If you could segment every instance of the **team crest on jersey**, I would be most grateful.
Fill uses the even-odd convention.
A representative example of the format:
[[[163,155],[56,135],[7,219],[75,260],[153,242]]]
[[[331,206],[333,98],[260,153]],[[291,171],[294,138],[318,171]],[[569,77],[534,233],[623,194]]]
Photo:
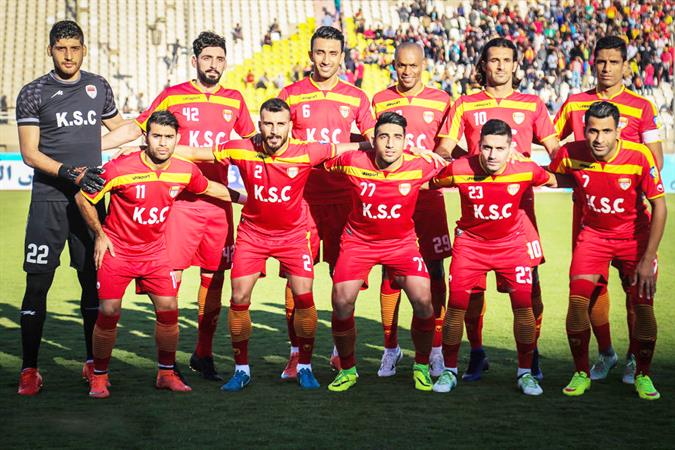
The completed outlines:
[[[172,198],[175,198],[180,192],[180,186],[171,186],[169,189],[169,193]]]
[[[514,112],[512,116],[513,119],[516,124],[519,125],[523,123],[525,119],[525,114],[522,112]]]
[[[433,121],[434,117],[434,112],[432,111],[424,111],[423,116],[424,121],[428,124],[429,124]]]
[[[412,187],[410,183],[403,183],[399,185],[399,192],[403,195],[405,196],[410,193]]]
[[[85,87],[85,90],[87,94],[90,98],[95,99],[97,95],[97,90],[96,86],[90,84]]]
[[[232,120],[233,116],[233,115],[232,111],[228,109],[224,109],[223,112],[223,117],[226,122],[230,122]]]
[[[621,189],[624,190],[628,190],[631,186],[631,179],[629,178],[619,178],[618,181],[618,183]]]
[[[619,120],[618,129],[620,130],[624,128],[628,125],[628,119],[622,116],[621,116]]]
[[[516,183],[512,183],[514,184],[509,184],[507,187],[507,191],[509,194],[513,196],[517,194],[520,189],[520,185]]]
[[[294,178],[298,175],[299,171],[298,167],[291,167],[287,168],[287,173],[290,178]]]
[[[346,119],[349,116],[350,112],[350,107],[348,106],[343,105],[339,107],[339,110],[342,116],[342,117]]]

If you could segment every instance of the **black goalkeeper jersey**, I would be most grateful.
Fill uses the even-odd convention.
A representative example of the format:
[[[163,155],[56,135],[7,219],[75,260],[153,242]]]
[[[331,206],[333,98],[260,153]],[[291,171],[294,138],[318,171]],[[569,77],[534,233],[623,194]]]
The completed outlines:
[[[53,70],[23,87],[18,96],[16,104],[16,117],[18,126],[40,126],[39,150],[46,155],[55,160],[71,166],[100,166],[102,162],[101,155],[101,132],[102,120],[114,117],[118,112],[115,103],[111,87],[103,77],[81,70],[79,81],[67,82],[58,79]],[[33,178],[32,201],[62,201],[71,199],[79,188],[65,180],[53,177],[36,170]]]

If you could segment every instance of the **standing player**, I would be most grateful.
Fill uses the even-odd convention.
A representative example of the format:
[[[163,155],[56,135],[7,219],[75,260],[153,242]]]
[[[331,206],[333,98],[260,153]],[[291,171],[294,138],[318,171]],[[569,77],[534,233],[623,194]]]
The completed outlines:
[[[486,273],[492,270],[496,272],[498,283],[509,294],[514,315],[514,332],[518,354],[517,385],[525,395],[539,395],[543,392],[532,372],[532,359],[536,343],[536,326],[532,303],[533,275],[526,237],[527,216],[518,208],[522,200],[530,193],[533,186],[557,186],[555,177],[531,161],[510,161],[512,150],[512,131],[507,123],[498,119],[491,119],[481,128],[479,154],[457,160],[441,172],[431,183],[440,187],[457,187],[460,195],[462,214],[457,224],[450,273],[450,298],[443,328],[443,349],[445,369],[433,387],[435,392],[450,392],[457,384],[457,360],[463,332],[464,316],[471,302],[481,298],[486,286]]]
[[[590,337],[590,321],[589,310],[593,296],[600,284],[606,282],[610,263],[619,268],[622,279],[629,280],[628,291],[635,317],[632,329],[635,345],[636,368],[634,386],[641,399],[655,400],[661,397],[648,375],[655,346],[657,326],[653,308],[657,269],[657,250],[664,231],[667,212],[663,185],[653,154],[645,145],[619,139],[621,118],[620,109],[611,102],[593,102],[584,115],[585,141],[577,141],[562,147],[549,167],[557,173],[573,175],[580,198],[584,200],[581,221],[581,229],[576,239],[570,270],[570,292],[566,325],[569,344],[575,363],[576,371],[571,381],[563,390],[564,395],[579,396],[590,388],[588,348]],[[645,196],[651,205],[651,221],[644,200]]]
[[[198,340],[190,361],[190,368],[201,373],[204,378],[217,381],[222,380],[213,366],[212,343],[221,309],[221,300],[224,277],[223,271],[230,268],[234,242],[234,229],[231,203],[207,197],[197,196],[185,190],[178,198],[166,225],[169,259],[180,286],[182,271],[192,265],[200,266],[201,281],[198,296]],[[157,110],[170,110],[179,121],[181,139],[179,144],[200,147],[211,147],[229,141],[232,131],[243,137],[250,137],[256,132],[244,99],[239,91],[222,87],[219,83],[222,74],[226,67],[226,43],[224,38],[212,32],[202,32],[193,43],[192,65],[196,70],[197,79],[166,88],[136,120],[103,138],[103,148],[112,148],[135,139],[147,130],[146,123],[150,115]],[[204,163],[198,165],[207,178],[227,184],[227,165]]]
[[[456,147],[463,133],[466,139],[468,155],[478,154],[481,129],[488,120],[499,119],[507,123],[513,131],[513,141],[516,151],[529,157],[531,153],[531,144],[535,139],[542,144],[551,156],[558,148],[557,135],[542,100],[534,95],[519,93],[513,89],[520,83],[513,77],[517,68],[518,52],[512,41],[504,38],[494,38],[483,47],[477,69],[479,80],[484,87],[483,91],[462,97],[454,104],[442,129],[439,134],[442,138],[437,151],[459,157],[461,153]],[[482,346],[482,331],[485,308],[483,293],[479,293],[471,303],[465,317],[465,323],[471,348],[470,364],[462,379],[469,381],[479,380],[483,370],[488,369],[488,361]],[[528,246],[533,266],[533,308],[537,324],[537,337],[540,331],[543,309],[537,266],[543,262],[543,254],[536,226],[533,191],[529,188],[520,207],[526,212],[530,223],[525,223]],[[533,372],[536,377],[542,378],[538,363],[538,351],[535,347],[533,363]]]
[[[291,123],[289,106],[279,98],[267,100],[261,107],[259,126],[263,144],[258,145],[251,139],[230,141],[217,147],[215,151],[191,147],[179,150],[190,159],[235,164],[239,169],[247,192],[251,193],[242,211],[242,218],[237,230],[237,241],[231,274],[232,294],[228,319],[235,362],[235,375],[221,388],[226,391],[240,391],[250,383],[251,378],[248,360],[248,344],[251,332],[251,320],[249,310],[252,292],[257,280],[266,273],[266,260],[271,257],[280,261],[282,273],[287,277],[295,306],[293,325],[298,341],[299,359],[297,367],[297,380],[302,389],[317,389],[319,385],[312,371],[311,360],[317,323],[317,315],[312,294],[313,264],[309,240],[309,223],[307,209],[303,203],[302,194],[312,168],[341,152],[360,149],[360,143],[338,145],[301,142],[289,138]]]
[[[168,259],[164,229],[176,197],[184,188],[195,194],[204,194],[226,201],[230,200],[229,192],[224,185],[207,180],[195,164],[172,156],[177,141],[179,125],[175,116],[167,111],[157,111],[147,119],[146,150],[111,161],[104,165],[105,184],[102,190],[95,194],[81,193],[75,200],[90,229],[96,234],[94,258],[98,274],[98,290],[101,301],[93,336],[94,354],[94,374],[90,382],[90,397],[105,398],[109,396],[108,366],[116,338],[117,323],[120,317],[122,297],[129,283],[135,279],[143,291],[147,292],[155,307],[156,318],[155,337],[158,349],[158,373],[155,387],[175,391],[191,391],[173,370],[179,332],[178,322],[177,283]],[[94,205],[103,199],[106,192],[111,192],[110,213],[103,226]]]
[[[96,272],[92,263],[93,239],[73,202],[79,186],[89,189],[95,173],[82,171],[81,166],[95,167],[101,165],[101,124],[111,130],[118,127],[124,122],[116,107],[112,91],[107,81],[98,75],[80,70],[87,49],[81,28],[73,21],[59,21],[50,30],[48,52],[53,61],[54,70],[23,87],[17,99],[16,114],[21,154],[25,163],[35,169],[31,201],[26,229],[24,269],[26,273],[26,288],[21,308],[21,328],[23,359],[18,392],[22,395],[35,395],[41,390],[42,378],[37,369],[38,354],[46,313],[46,299],[66,241],[68,240],[71,266],[76,268],[81,289],[80,310],[82,314],[86,347],[86,360],[82,374],[87,379],[93,370],[91,337],[97,313]]]
[[[434,319],[428,271],[418,248],[413,215],[420,188],[438,171],[432,163],[422,158],[403,153],[406,141],[406,119],[392,111],[381,114],[375,127],[374,150],[365,152],[349,152],[324,164],[329,171],[343,175],[350,182],[353,205],[342,236],[340,253],[333,276],[332,306],[332,330],[335,346],[339,355],[341,368],[336,378],[329,386],[330,391],[345,391],[354,385],[358,379],[355,356],[356,327],[354,319],[355,302],[361,287],[373,265],[382,264],[394,280],[406,293],[413,307],[411,333],[416,353],[413,374],[416,389],[430,392],[432,385],[429,369],[429,361],[434,331]]]
[[[329,26],[322,26],[317,29],[311,39],[309,57],[313,64],[311,76],[283,88],[279,94],[279,98],[286,100],[291,110],[291,118],[293,123],[292,136],[299,140],[336,143],[349,143],[354,122],[363,138],[371,139],[374,120],[367,95],[360,89],[339,79],[338,73],[344,60],[344,36],[340,30]],[[311,172],[304,195],[315,226],[313,247],[318,251],[319,239],[323,241],[323,260],[329,263],[329,269],[332,274],[339,253],[340,237],[351,207],[351,199],[348,184],[337,175],[327,173],[321,169],[316,169]],[[286,312],[291,349],[290,359],[280,378],[287,379],[295,377],[298,354],[298,348],[293,328],[293,297],[287,284],[286,295]],[[335,365],[338,361],[335,352],[331,362]]]
[[[655,106],[647,99],[624,87],[623,82],[623,74],[628,68],[626,42],[618,36],[607,36],[598,40],[594,52],[594,66],[598,82],[597,88],[581,93],[571,95],[565,102],[556,116],[555,125],[561,140],[572,134],[575,141],[584,140],[584,115],[592,103],[601,100],[609,101],[619,108],[620,115],[619,128],[621,139],[646,145],[653,153],[657,167],[661,168],[663,164],[663,155],[661,141],[660,124]],[[599,356],[597,361],[591,369],[590,376],[592,380],[605,379],[610,371],[617,363],[617,356],[612,346],[609,321],[609,298],[606,285],[601,284],[591,312],[591,323],[593,332],[598,342]],[[631,308],[632,301],[628,292],[626,298],[627,318],[630,346],[627,352],[626,364],[623,379],[624,383],[633,384],[635,368],[635,352],[637,343],[633,337],[632,323],[634,319],[634,314]],[[573,212],[573,246],[579,233],[583,201],[576,198],[580,195],[575,193]],[[628,280],[623,280],[624,289],[628,291]]]
[[[376,94],[373,98],[373,108],[377,117],[386,112],[396,112],[406,118],[406,146],[433,150],[438,143],[436,137],[450,106],[450,98],[447,93],[441,90],[424,86],[421,78],[424,67],[424,51],[417,43],[403,43],[396,48],[394,65],[398,76],[398,84]],[[446,301],[446,288],[443,259],[451,255],[451,244],[449,235],[443,194],[437,190],[421,190],[413,218],[421,252],[430,275],[432,301],[436,325],[430,361],[430,372],[433,377],[439,376],[443,369],[443,360],[441,350],[442,327]],[[392,287],[390,276],[383,276],[380,297],[385,349],[378,372],[378,376],[393,376],[396,371],[396,365],[402,356],[397,337],[397,322],[400,299],[400,290]]]

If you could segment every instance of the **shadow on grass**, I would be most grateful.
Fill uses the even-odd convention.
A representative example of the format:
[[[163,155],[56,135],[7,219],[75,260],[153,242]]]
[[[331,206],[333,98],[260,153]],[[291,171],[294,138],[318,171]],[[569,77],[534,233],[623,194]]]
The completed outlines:
[[[5,434],[3,448],[26,446],[26,435],[32,447],[85,447],[100,444],[100,438],[91,430],[105,425],[105,443],[109,447],[184,446],[194,447],[369,448],[439,447],[452,442],[453,447],[568,447],[587,445],[589,437],[583,430],[604,430],[600,436],[593,432],[593,442],[609,446],[663,446],[673,442],[675,431],[669,425],[673,403],[670,399],[652,404],[637,400],[629,387],[616,383],[594,383],[592,392],[579,399],[564,398],[559,391],[572,372],[567,354],[549,355],[543,351],[544,395],[536,400],[519,394],[515,387],[516,354],[513,346],[485,347],[491,361],[491,370],[479,383],[462,383],[454,393],[443,395],[414,391],[411,378],[412,346],[407,323],[399,327],[400,344],[406,355],[396,376],[384,379],[376,376],[382,349],[382,331],[380,322],[357,316],[359,382],[353,389],[343,394],[330,393],[325,387],[334,376],[327,363],[332,347],[329,311],[321,310],[313,367],[323,388],[314,392],[303,392],[292,382],[281,382],[279,377],[289,353],[283,304],[261,303],[264,308],[251,311],[254,324],[249,353],[254,382],[243,392],[234,395],[218,391],[219,384],[203,380],[186,368],[196,337],[196,306],[181,309],[181,337],[178,360],[194,390],[190,393],[157,392],[153,387],[155,371],[154,312],[149,300],[122,311],[115,354],[111,362],[111,398],[105,401],[88,399],[86,384],[79,379],[83,350],[78,301],[73,300],[58,314],[48,314],[40,360],[45,382],[45,391],[35,398],[20,398],[15,392],[20,359],[20,329],[0,323],[0,344],[3,352],[0,373],[3,406],[13,413],[3,419],[3,427],[14,432]],[[233,367],[224,311],[214,343],[216,366],[227,378]],[[0,303],[0,317],[18,321],[18,308]],[[628,422],[632,429],[650,430],[648,445],[640,434],[626,432]],[[462,346],[461,372],[466,365],[467,344]],[[601,403],[604,414],[592,414]],[[571,435],[569,429],[580,430]]]

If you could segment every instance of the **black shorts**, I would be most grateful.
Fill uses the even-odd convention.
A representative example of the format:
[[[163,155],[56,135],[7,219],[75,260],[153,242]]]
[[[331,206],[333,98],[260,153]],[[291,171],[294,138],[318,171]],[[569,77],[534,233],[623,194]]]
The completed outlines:
[[[23,270],[28,273],[44,273],[54,271],[60,264],[60,256],[67,240],[69,245],[70,265],[78,271],[94,268],[93,259],[93,252],[94,244],[93,233],[89,230],[74,201],[31,201],[27,220]],[[105,219],[105,209],[104,202],[99,202],[96,206],[101,222]]]

